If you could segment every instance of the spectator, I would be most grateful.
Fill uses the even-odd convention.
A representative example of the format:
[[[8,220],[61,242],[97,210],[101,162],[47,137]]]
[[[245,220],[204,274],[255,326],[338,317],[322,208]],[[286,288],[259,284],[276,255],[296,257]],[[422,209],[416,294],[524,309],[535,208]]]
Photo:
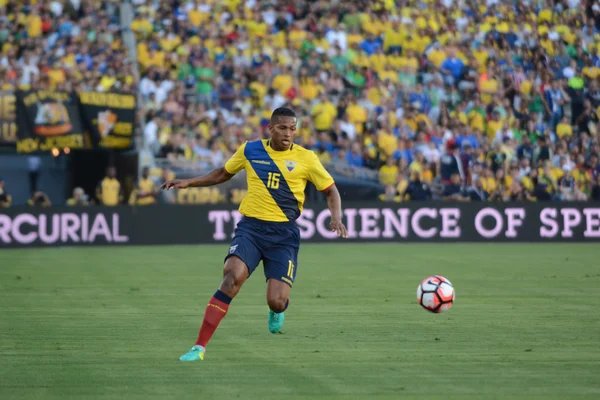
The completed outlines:
[[[151,112],[144,128],[144,141],[147,147],[151,149],[155,148],[159,144],[158,140],[159,124],[159,117],[153,112]]]
[[[234,86],[233,79],[229,78],[220,84],[218,91],[219,104],[222,109],[229,111],[233,111],[234,100],[235,101],[237,97],[236,90]]]
[[[385,164],[380,168],[379,173],[379,179],[381,184],[388,186],[392,186],[396,183],[397,177],[399,170],[394,159],[389,156]]]
[[[123,199],[123,195],[121,185],[117,178],[117,172],[116,168],[111,166],[107,168],[107,172],[106,176],[99,184],[96,191],[96,195],[98,202],[98,204],[106,206],[115,206],[120,204]]]
[[[448,57],[444,61],[441,66],[441,71],[444,75],[444,81],[449,85],[453,85],[457,82],[462,78],[464,68],[464,64],[462,60],[458,58],[454,49],[451,49],[448,53]]]
[[[552,153],[548,145],[546,137],[539,135],[536,147],[534,149],[533,159],[534,161],[534,165],[539,165],[541,162],[542,164],[551,159]]]
[[[579,200],[586,200],[587,196],[579,189],[577,182],[572,174],[572,169],[570,165],[566,164],[562,168],[564,172],[563,176],[558,180],[558,187],[559,193],[558,198],[562,200],[570,201]]]
[[[32,198],[27,201],[27,205],[31,207],[41,207],[46,208],[51,206],[52,204],[50,200],[47,195],[44,192],[38,191],[33,194]]]
[[[380,39],[375,37],[372,33],[368,33],[367,37],[360,45],[360,47],[368,57],[374,54],[383,47]]]
[[[180,158],[185,157],[185,152],[182,135],[180,133],[176,133],[169,137],[167,143],[160,148],[159,157],[168,158],[172,160]]]
[[[501,169],[505,169],[506,165],[507,157],[504,151],[502,151],[502,146],[501,142],[495,142],[494,146],[492,151],[488,153],[487,161],[490,168],[494,173]]]
[[[431,200],[432,194],[430,186],[426,183],[421,181],[421,176],[419,172],[415,172],[412,179],[407,186],[404,192],[401,193],[401,198],[404,199],[404,198],[415,201],[422,201]]]
[[[451,176],[450,183],[445,185],[442,195],[443,200],[468,201],[471,199],[466,196],[463,190],[461,183],[460,175],[454,172]]]
[[[483,185],[481,180],[478,176],[477,178],[475,178],[472,186],[467,190],[468,198],[472,201],[487,201],[490,195],[484,190]]]
[[[353,167],[362,168],[364,164],[363,154],[362,156],[360,144],[356,142],[352,144],[351,151],[346,154],[346,161],[349,166]]]
[[[337,110],[333,103],[329,100],[326,93],[322,92],[319,95],[319,101],[313,107],[311,111],[311,115],[313,118],[313,122],[315,129],[319,132],[327,132],[331,130],[335,119],[337,116]]]
[[[210,160],[212,168],[217,168],[225,164],[225,156],[218,142],[214,141],[212,144],[211,149]]]
[[[193,75],[197,82],[196,86],[197,100],[198,102],[208,108],[211,108],[213,100],[212,98],[216,75],[214,70],[212,61],[205,54],[202,59],[195,62]]]
[[[130,197],[129,204],[142,205],[149,205],[156,204],[156,198],[158,193],[158,189],[155,183],[150,176],[150,171],[148,167],[144,167],[142,172],[142,176],[139,180],[135,188],[132,192]]]
[[[507,189],[507,193],[506,198],[507,201],[525,201],[531,199],[528,192],[525,190],[520,182],[515,180],[510,185]]]
[[[546,89],[545,95],[545,99],[551,114],[550,119],[550,125],[553,130],[555,130],[558,124],[563,117],[564,113],[563,108],[564,104],[570,99],[563,88],[563,82],[557,78],[552,82],[551,86]],[[564,75],[568,78],[570,77]]]
[[[529,135],[524,135],[522,138],[522,143],[518,146],[517,151],[517,158],[520,160],[527,160],[530,165],[533,159],[534,152]]]
[[[481,175],[480,179],[482,183],[482,187],[489,195],[496,191],[497,185],[496,177],[494,172],[490,169],[486,163],[482,163],[482,168]]]
[[[581,113],[576,119],[576,123],[578,127],[579,132],[584,132],[588,134],[594,133],[595,136],[596,132],[596,124],[600,121],[597,114],[597,111],[593,109],[590,99],[585,99],[583,103],[583,109]]]
[[[337,27],[333,27],[328,30],[325,37],[330,46],[338,46],[344,53],[347,49],[347,33],[345,29],[346,27],[344,23],[340,23]],[[345,18],[347,23],[346,18],[350,16],[346,14]]]
[[[448,151],[441,158],[441,178],[443,183],[449,183],[452,175],[457,174],[459,178],[462,182],[465,182],[466,175],[463,166],[462,161],[460,157],[460,150],[458,146],[455,141],[451,140],[447,142],[447,147]]]
[[[379,195],[379,199],[382,201],[392,202],[400,202],[400,197],[397,193],[396,188],[394,185],[386,185],[385,187],[385,191],[383,194]]]
[[[67,206],[89,206],[89,203],[88,198],[83,189],[79,187],[76,187],[73,191],[73,197],[69,198],[67,201]]]
[[[12,202],[12,198],[10,194],[5,190],[5,183],[4,179],[0,176],[0,208],[6,208],[10,207]]]

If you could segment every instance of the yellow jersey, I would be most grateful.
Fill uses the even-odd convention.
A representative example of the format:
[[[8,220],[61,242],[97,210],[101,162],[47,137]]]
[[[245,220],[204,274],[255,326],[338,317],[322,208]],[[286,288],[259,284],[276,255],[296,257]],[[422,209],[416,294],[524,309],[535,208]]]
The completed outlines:
[[[285,151],[277,151],[272,148],[269,140],[264,139],[244,143],[225,164],[225,170],[233,175],[242,170],[246,170],[248,192],[242,201],[239,208],[240,213],[245,216],[265,221],[282,222],[294,221],[301,215],[305,198],[305,189],[307,182],[312,182],[319,191],[323,191],[334,185],[334,180],[321,163],[315,153],[295,144]]]
[[[389,166],[384,164],[379,171],[379,175],[380,183],[386,185],[392,185],[396,184],[397,176],[400,169],[395,165]]]
[[[86,200],[80,200],[79,202],[74,198],[69,198],[66,203],[68,207],[69,206],[89,206],[89,202]]]
[[[337,109],[330,101],[325,103],[319,103],[315,104],[312,110],[311,114],[314,120],[313,121],[315,128],[319,131],[326,131],[330,130],[333,125],[334,121],[337,116]]]
[[[117,179],[113,178],[106,177],[101,183],[100,188],[100,196],[103,205],[108,206],[117,206],[120,202],[120,191],[121,185]]]
[[[153,180],[149,178],[145,179],[146,178],[141,178],[138,183],[138,191],[146,193],[154,193],[156,190],[156,186]],[[156,203],[156,199],[152,196],[147,196],[145,197],[141,197],[136,199],[136,204],[141,205],[148,205]]]

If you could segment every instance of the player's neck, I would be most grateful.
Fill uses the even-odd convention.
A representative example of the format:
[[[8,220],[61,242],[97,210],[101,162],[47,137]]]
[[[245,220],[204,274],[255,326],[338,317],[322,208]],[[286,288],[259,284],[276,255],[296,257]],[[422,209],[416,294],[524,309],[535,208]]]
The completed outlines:
[[[268,141],[267,139],[267,147],[270,147],[272,150],[280,152],[284,152],[290,150],[291,150],[294,145],[295,144],[292,144],[289,146],[285,148],[279,148],[275,147],[273,142],[270,138]]]

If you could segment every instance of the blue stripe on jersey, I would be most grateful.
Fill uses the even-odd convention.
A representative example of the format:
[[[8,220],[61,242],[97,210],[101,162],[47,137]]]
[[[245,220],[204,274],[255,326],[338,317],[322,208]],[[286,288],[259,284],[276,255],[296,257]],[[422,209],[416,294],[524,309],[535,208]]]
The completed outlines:
[[[300,215],[299,207],[297,199],[291,190],[283,174],[267,152],[261,140],[247,142],[244,151],[244,155],[255,172],[262,181],[276,203],[280,208],[286,217],[291,221],[296,220]],[[274,189],[267,186],[269,173],[279,173],[279,185],[278,189]]]

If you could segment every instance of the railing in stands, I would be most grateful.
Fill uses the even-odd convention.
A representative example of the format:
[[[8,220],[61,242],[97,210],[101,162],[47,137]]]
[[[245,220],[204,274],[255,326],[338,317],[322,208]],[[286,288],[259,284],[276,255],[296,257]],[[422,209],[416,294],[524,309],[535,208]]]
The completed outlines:
[[[204,162],[186,159],[155,158],[155,167],[163,169],[167,168],[177,173],[188,174],[194,174],[201,175],[207,173],[216,167],[207,162]],[[370,169],[357,167],[352,167],[345,163],[334,162],[324,164],[325,168],[332,173],[359,180],[373,181],[378,182],[378,172]]]

